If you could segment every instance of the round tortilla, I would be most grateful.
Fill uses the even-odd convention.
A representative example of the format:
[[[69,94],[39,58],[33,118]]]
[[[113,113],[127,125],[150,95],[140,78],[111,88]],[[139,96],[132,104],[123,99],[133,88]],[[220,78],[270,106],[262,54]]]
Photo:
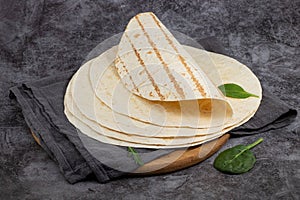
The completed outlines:
[[[149,144],[143,144],[121,140],[116,139],[112,137],[108,137],[101,134],[100,134],[94,130],[92,128],[81,121],[66,109],[65,108],[65,113],[71,123],[76,125],[80,132],[79,134],[84,134],[94,139],[104,143],[121,146],[139,148],[145,148],[160,149],[181,148],[182,148],[199,145],[204,143],[208,141],[203,141],[191,143],[180,145],[173,145],[172,143],[169,145]],[[220,133],[209,139],[209,141],[210,141],[219,137],[224,133]],[[172,142],[171,139],[170,142]]]

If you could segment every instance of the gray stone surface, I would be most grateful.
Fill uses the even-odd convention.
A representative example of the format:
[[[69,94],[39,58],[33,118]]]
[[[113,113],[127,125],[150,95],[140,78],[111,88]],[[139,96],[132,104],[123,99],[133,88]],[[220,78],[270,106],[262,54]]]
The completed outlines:
[[[266,140],[253,150],[258,158],[255,168],[248,173],[234,176],[221,174],[211,166],[216,155],[196,166],[171,174],[152,177],[120,179],[106,184],[89,181],[70,185],[64,179],[56,165],[33,140],[26,125],[20,109],[16,103],[8,98],[8,88],[24,81],[29,81],[78,67],[92,48],[106,38],[123,30],[128,20],[138,12],[147,11],[154,11],[168,27],[180,31],[197,39],[207,36],[216,35],[224,44],[227,51],[252,68],[266,88],[277,95],[289,105],[300,111],[300,64],[300,2],[291,0],[247,1],[208,1],[166,1],[115,0],[103,1],[81,0],[54,0],[50,1],[40,0],[0,0],[0,103],[1,107],[0,118],[0,138],[7,142],[0,146],[0,199],[197,199],[300,199],[300,170],[299,115],[293,124],[282,129],[269,131],[263,134],[231,139],[222,149],[242,143],[249,143],[261,136]],[[186,21],[185,25],[178,26],[175,21],[182,16]],[[173,22],[164,16],[173,16]]]

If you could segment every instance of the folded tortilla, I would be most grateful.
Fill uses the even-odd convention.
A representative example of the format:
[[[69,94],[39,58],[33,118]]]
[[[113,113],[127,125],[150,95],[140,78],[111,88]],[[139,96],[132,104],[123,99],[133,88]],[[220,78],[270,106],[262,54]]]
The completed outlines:
[[[114,66],[114,59],[113,55],[108,55],[108,51],[105,53],[101,55],[93,61],[93,63],[90,67],[90,80],[96,96],[105,104],[114,111],[123,115],[128,116],[134,119],[164,127],[176,127],[199,128],[208,128],[224,126],[231,118],[232,114],[232,109],[228,107],[228,102],[224,100],[208,99],[194,100],[174,101],[170,102],[166,101],[150,101],[131,93],[131,91],[127,90],[117,73]],[[211,108],[211,110],[201,109],[207,105]],[[210,59],[209,55],[205,53],[204,57]],[[114,51],[117,49],[111,49],[110,51]],[[213,64],[209,66],[215,68]]]
[[[224,96],[216,87],[189,54],[153,13],[148,12],[139,14],[132,18],[128,24],[119,44],[115,63],[119,77],[127,89],[138,96],[142,97],[149,100],[166,101],[177,101],[201,99],[214,99],[225,100]]]

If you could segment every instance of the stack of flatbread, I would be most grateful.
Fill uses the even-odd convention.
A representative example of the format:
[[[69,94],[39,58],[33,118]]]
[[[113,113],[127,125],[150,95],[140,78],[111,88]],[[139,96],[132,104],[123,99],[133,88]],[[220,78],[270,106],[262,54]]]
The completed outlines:
[[[262,91],[260,83],[256,76],[244,65],[232,58],[192,47],[181,45],[153,13],[141,13],[132,18],[126,28],[118,46],[114,46],[100,55],[81,66],[72,78],[67,88],[64,101],[65,107],[65,113],[70,122],[84,134],[101,142],[115,145],[146,148],[176,148],[194,146],[217,138],[234,128],[246,122],[255,114],[261,101]],[[218,88],[221,84],[232,83],[237,84],[249,92],[260,97],[258,98],[237,99],[225,97]]]

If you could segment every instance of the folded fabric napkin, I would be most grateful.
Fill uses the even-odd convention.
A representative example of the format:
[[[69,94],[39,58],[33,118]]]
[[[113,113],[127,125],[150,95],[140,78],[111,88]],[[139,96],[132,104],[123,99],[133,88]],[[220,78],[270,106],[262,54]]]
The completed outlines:
[[[117,170],[114,166],[113,168],[105,164],[112,161],[101,160],[101,162],[92,155],[92,153],[85,148],[79,135],[76,129],[65,117],[63,101],[66,87],[71,77],[75,72],[75,70],[27,83],[11,88],[11,98],[15,98],[19,103],[26,121],[29,127],[35,134],[40,142],[40,144],[52,159],[56,161],[67,181],[73,183],[84,180],[89,176],[94,175],[99,182],[104,182],[126,175],[128,171],[133,170],[138,167],[130,158],[123,153],[127,151],[118,151],[114,152],[112,145],[101,143],[95,140],[93,144],[97,147],[98,153],[109,154],[113,155],[115,153],[113,161],[116,166],[122,167],[127,166],[129,167],[124,171]],[[257,112],[253,118],[245,124],[231,131],[232,135],[240,136],[258,133],[282,127],[287,125],[294,119],[297,114],[296,110],[291,109],[275,96],[263,89],[263,95],[262,102]],[[209,37],[199,41],[204,49],[217,53],[226,54],[223,47],[215,37]],[[139,149],[140,152],[148,152],[142,158],[145,163],[168,153],[173,150],[147,150]],[[99,53],[99,47],[94,52],[90,54],[87,60],[95,56]]]

